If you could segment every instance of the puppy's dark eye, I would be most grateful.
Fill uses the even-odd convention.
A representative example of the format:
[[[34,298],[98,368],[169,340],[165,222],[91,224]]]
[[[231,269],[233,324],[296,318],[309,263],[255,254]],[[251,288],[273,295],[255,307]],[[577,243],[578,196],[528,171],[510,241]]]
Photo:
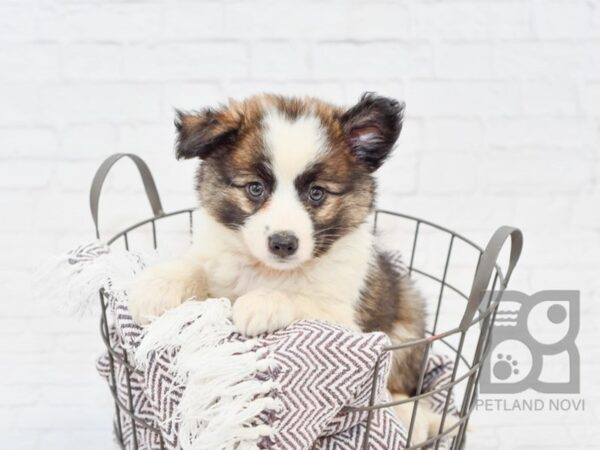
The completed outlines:
[[[264,195],[265,193],[265,189],[262,183],[258,182],[253,182],[246,185],[246,190],[249,196],[253,199],[257,200],[261,199]]]
[[[314,186],[309,189],[308,193],[308,197],[311,203],[315,205],[318,205],[322,203],[325,198],[326,194],[325,190],[323,188],[316,186]]]

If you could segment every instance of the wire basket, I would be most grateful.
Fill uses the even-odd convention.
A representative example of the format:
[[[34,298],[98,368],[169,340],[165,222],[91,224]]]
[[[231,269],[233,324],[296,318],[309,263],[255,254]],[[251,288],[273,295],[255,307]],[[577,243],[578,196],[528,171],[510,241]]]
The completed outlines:
[[[405,268],[409,276],[417,280],[417,285],[433,303],[428,305],[432,314],[425,338],[386,348],[383,352],[393,352],[413,346],[421,347],[424,355],[416,394],[412,398],[376,405],[374,399],[380,365],[376,364],[369,405],[352,410],[367,412],[367,431],[360,448],[368,450],[373,411],[409,402],[414,404],[411,422],[408,426],[407,449],[427,448],[438,449],[444,441],[445,448],[455,450],[465,448],[467,426],[476,404],[480,374],[490,348],[491,334],[498,305],[520,256],[523,240],[521,230],[505,226],[499,228],[492,236],[485,248],[453,231],[425,220],[392,211],[376,210],[373,225],[374,232],[391,234],[390,246],[408,256]],[[99,198],[105,178],[114,164],[123,157],[131,159],[140,173],[153,213],[152,217],[134,224],[115,234],[107,241],[108,245],[122,245],[128,250],[136,247],[133,237],[140,233],[150,238],[148,244],[155,249],[162,247],[159,229],[166,218],[174,218],[163,233],[170,239],[174,228],[185,234],[187,244],[193,239],[195,207],[165,213],[154,181],[147,164],[135,154],[115,154],[105,160],[96,173],[90,191],[90,205],[97,238],[100,238],[98,219]],[[110,336],[110,321],[107,298],[100,291],[101,312],[100,325],[101,335],[108,353],[110,372],[109,383],[115,406],[115,437],[121,448],[125,448],[122,426],[126,415],[133,430],[134,448],[140,448],[136,438],[136,429],[142,428],[156,434],[161,449],[166,448],[159,429],[135,415],[130,378],[138,369],[128,361],[127,354],[116,350]],[[412,443],[414,421],[420,402],[427,401],[434,396],[443,396],[442,423],[437,433],[424,442]],[[450,354],[454,364],[450,378],[440,386],[429,392],[422,392],[427,358],[435,350]],[[124,366],[128,401],[124,403],[118,395],[115,368],[116,364]],[[503,271],[498,262],[501,251],[510,237],[510,244],[507,268]],[[443,426],[451,409],[458,413],[458,420],[450,426]]]

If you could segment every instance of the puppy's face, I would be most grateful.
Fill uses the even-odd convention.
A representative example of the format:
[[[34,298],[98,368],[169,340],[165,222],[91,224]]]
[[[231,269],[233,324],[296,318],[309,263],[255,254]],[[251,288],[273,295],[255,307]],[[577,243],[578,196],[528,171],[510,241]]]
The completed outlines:
[[[314,99],[299,99],[265,95],[255,97],[217,109],[208,109],[192,114],[178,113],[176,124],[179,132],[177,158],[202,158],[198,174],[198,189],[202,206],[219,222],[238,233],[249,253],[256,261],[272,269],[287,270],[298,267],[326,253],[335,242],[364,222],[374,205],[375,183],[372,174],[388,156],[400,132],[404,106],[393,100],[366,93],[357,105],[348,109],[339,108]]]

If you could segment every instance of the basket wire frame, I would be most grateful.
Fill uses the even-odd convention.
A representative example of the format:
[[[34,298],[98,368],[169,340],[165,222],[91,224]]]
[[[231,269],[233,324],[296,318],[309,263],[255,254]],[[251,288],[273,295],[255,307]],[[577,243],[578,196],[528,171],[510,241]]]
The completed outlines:
[[[409,276],[419,275],[439,284],[439,288],[432,327],[426,331],[426,337],[402,344],[385,347],[375,366],[368,405],[348,409],[366,413],[366,431],[360,449],[369,450],[373,417],[376,410],[406,403],[413,403],[412,418],[407,430],[407,450],[418,449],[430,444],[437,450],[448,435],[454,433],[449,448],[453,450],[465,448],[467,424],[476,405],[477,391],[482,365],[490,351],[491,333],[498,306],[520,253],[522,242],[520,231],[515,229],[504,230],[506,235],[500,244],[510,235],[512,242],[510,263],[505,275],[497,263],[497,254],[492,254],[470,240],[453,231],[428,221],[404,214],[385,210],[376,210],[372,229],[377,232],[379,219],[384,216],[411,222],[415,225],[407,271]],[[125,416],[130,420],[133,437],[133,449],[139,449],[137,429],[145,429],[155,436],[161,450],[167,450],[159,427],[136,416],[131,387],[131,375],[139,370],[129,362],[126,352],[121,353],[115,349],[110,333],[108,302],[104,292],[100,291],[101,316],[100,321],[100,332],[108,354],[109,368],[109,388],[115,403],[114,432],[119,446],[125,450],[125,438],[123,432]],[[477,314],[473,310],[470,318],[466,312],[460,326],[444,331],[438,331],[441,308],[446,290],[450,290],[471,304],[474,290],[469,295],[446,280],[453,250],[459,241],[476,251],[478,255],[473,286],[481,276],[482,258],[493,259],[488,281],[481,285],[491,293],[485,297],[482,292],[476,306]],[[386,353],[401,350],[412,346],[422,347],[424,355],[415,395],[409,398],[383,403],[376,403],[377,379]],[[169,217],[187,217],[187,232],[191,241],[193,237],[195,208],[188,208],[164,214],[155,188],[156,202],[152,202],[152,190],[146,186],[146,180],[142,174],[148,197],[153,207],[154,216],[134,224],[119,232],[107,241],[107,245],[116,245],[120,241],[126,250],[130,249],[130,234],[149,226],[151,230],[153,249],[160,247],[156,222]],[[415,265],[415,256],[422,226],[430,227],[448,235],[449,241],[445,255],[442,276],[437,276]],[[445,397],[440,426],[437,433],[423,442],[412,443],[415,419],[420,402],[443,392]],[[435,342],[443,343],[454,356],[452,372],[449,381],[429,392],[423,392],[426,361]],[[136,156],[128,154],[117,154],[105,161],[101,182],[96,184],[98,174],[94,181],[90,198],[97,237],[99,237],[97,208],[102,182],[111,165],[123,156]],[[452,426],[446,428],[445,424],[450,410],[454,389],[461,382],[466,383],[458,411],[458,418]],[[479,327],[473,358],[468,359],[463,353],[467,331]],[[118,396],[117,363],[124,368],[127,405]],[[453,345],[448,339],[454,336],[458,336],[458,346]],[[468,370],[458,375],[458,368],[462,363]],[[141,174],[144,168],[136,162]],[[501,232],[500,228],[488,245]]]

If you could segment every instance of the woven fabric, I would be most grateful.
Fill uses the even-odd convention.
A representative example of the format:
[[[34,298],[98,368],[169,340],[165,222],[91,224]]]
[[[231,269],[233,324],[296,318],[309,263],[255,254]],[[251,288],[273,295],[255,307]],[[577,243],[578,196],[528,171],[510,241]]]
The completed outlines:
[[[257,347],[262,348],[278,364],[262,376],[277,383],[278,389],[271,393],[283,406],[277,411],[264,414],[258,419],[278,430],[273,436],[264,438],[257,444],[260,449],[291,449],[353,450],[361,447],[366,435],[367,412],[349,412],[348,407],[368,406],[375,365],[380,360],[379,376],[375,401],[379,403],[391,400],[385,386],[390,364],[390,353],[381,351],[390,342],[383,333],[357,334],[334,325],[316,321],[299,321],[285,329],[258,339]],[[185,389],[170,370],[178,352],[163,350],[153,352],[144,372],[134,372],[128,381],[123,363],[113,360],[117,375],[117,393],[123,405],[129,405],[127,385],[131,386],[133,408],[136,416],[160,430],[160,434],[138,426],[135,433],[130,419],[127,415],[121,414],[122,434],[126,448],[135,448],[135,439],[141,449],[159,449],[162,442],[166,449],[179,449],[177,407]],[[406,447],[406,430],[398,421],[391,407],[374,410],[369,435],[369,449],[402,449]],[[113,328],[111,336],[118,352],[124,352],[130,361],[134,361],[134,352],[144,331],[133,323],[124,304],[113,301],[112,306],[120,330]],[[448,381],[453,366],[448,358],[435,354],[428,361],[424,384],[425,391],[430,391]],[[98,370],[110,382],[110,357],[107,353],[98,360]],[[444,408],[445,394],[441,393],[433,397],[432,409],[440,411]],[[228,341],[245,340],[243,336],[232,334]],[[447,442],[439,448],[446,448]]]
[[[355,449],[365,436],[367,413],[349,412],[346,408],[368,405],[375,366],[379,358],[380,369],[375,398],[378,403],[390,400],[385,386],[390,364],[390,354],[382,351],[390,342],[383,333],[357,334],[334,325],[317,321],[298,321],[285,329],[257,339],[255,350],[260,349],[276,363],[272,369],[258,375],[278,385],[269,395],[280,401],[281,406],[275,411],[258,416],[258,420],[274,428],[276,433],[259,441],[257,446],[262,449],[311,449],[315,443],[317,449]],[[160,430],[165,448],[179,449],[177,407],[185,388],[170,369],[178,352],[162,350],[152,353],[149,362],[143,372],[135,372],[128,381],[126,371],[122,363],[104,353],[99,359],[97,365],[99,371],[111,384],[110,365],[114,364],[117,375],[117,393],[122,404],[129,406],[128,383],[131,387],[134,415]],[[382,449],[402,448],[405,440],[404,430],[390,409],[380,409],[372,415],[371,435],[374,439],[369,448]],[[134,333],[136,326],[128,315],[125,304],[110,299],[117,325],[123,329],[112,328],[111,339],[119,353],[126,353],[128,361],[134,361],[134,353],[144,332]],[[156,433],[138,426],[135,434],[129,417],[121,414],[121,428],[126,448],[135,448],[134,438],[141,448],[160,449],[160,440]],[[235,332],[228,341],[246,340]]]

